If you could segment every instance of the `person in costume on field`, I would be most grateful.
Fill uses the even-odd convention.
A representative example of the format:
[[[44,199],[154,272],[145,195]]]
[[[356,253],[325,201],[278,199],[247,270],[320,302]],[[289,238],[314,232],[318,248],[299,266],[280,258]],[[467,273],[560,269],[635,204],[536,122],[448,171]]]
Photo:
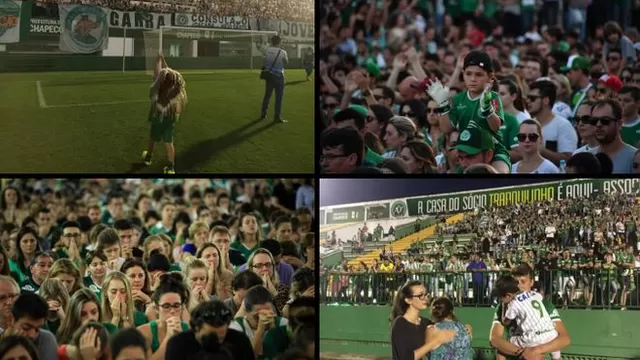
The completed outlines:
[[[167,153],[168,163],[164,168],[164,174],[175,174],[175,148],[173,142],[175,124],[177,123],[184,109],[187,102],[186,83],[181,73],[168,67],[163,55],[159,53],[154,70],[154,82],[150,89],[151,104],[148,119],[151,124],[150,135],[147,148],[142,154],[144,165],[151,166],[154,149],[157,143],[164,142]]]

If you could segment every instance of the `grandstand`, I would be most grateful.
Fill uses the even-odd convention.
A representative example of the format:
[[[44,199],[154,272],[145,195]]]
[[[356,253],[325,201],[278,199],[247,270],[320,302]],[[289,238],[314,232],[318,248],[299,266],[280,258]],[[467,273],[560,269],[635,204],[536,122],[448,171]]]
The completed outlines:
[[[350,261],[348,267],[342,266],[326,271],[320,280],[321,304],[321,359],[376,359],[390,356],[388,315],[399,286],[409,280],[417,280],[423,283],[430,299],[445,295],[454,301],[456,318],[473,327],[472,345],[478,359],[495,359],[495,351],[489,344],[491,321],[497,301],[492,290],[499,275],[508,274],[513,267],[526,263],[534,270],[533,289],[543,294],[545,309],[556,309],[571,339],[571,346],[562,349],[562,359],[624,360],[633,359],[640,353],[637,343],[640,339],[631,331],[640,320],[640,252],[640,179],[577,179],[536,184],[388,200],[389,209],[396,209],[390,217],[403,219],[420,214],[440,220],[414,233],[408,233],[387,245],[394,249],[390,259],[391,269],[376,267],[374,260],[380,257],[380,249],[367,247],[367,252]],[[371,206],[368,202],[321,208],[325,215],[324,222],[349,221]],[[354,221],[350,226],[356,229],[363,223]],[[362,260],[368,268],[355,267]],[[440,215],[446,216],[446,224],[442,223]],[[421,315],[429,317],[427,308]]]
[[[9,141],[0,143],[0,152],[16,154],[3,160],[3,169],[10,172],[129,173],[161,173],[166,156],[164,147],[156,151],[156,161],[149,167],[144,166],[140,157],[148,138],[149,91],[156,57],[162,50],[170,67],[181,72],[186,82],[188,102],[175,131],[177,173],[236,173],[240,170],[255,173],[288,172],[309,173],[313,171],[313,80],[308,80],[303,67],[303,54],[315,44],[312,0],[218,1],[163,0],[151,1],[105,0],[91,1],[67,0],[40,2],[17,2],[19,24],[13,32],[0,32],[0,88],[3,98],[0,108],[4,122],[3,133],[10,139],[20,139],[20,151],[15,151],[17,143]],[[285,66],[285,90],[281,117],[298,119],[283,126],[274,124],[274,94],[265,121],[259,121],[265,85],[259,78],[265,51],[270,40],[277,33],[290,62]],[[104,16],[91,20],[98,29],[106,29],[90,36],[101,41],[83,43],[67,25],[62,24],[60,7],[89,4]],[[95,153],[102,154],[100,162],[95,161]],[[13,34],[11,39],[3,39],[3,34]],[[288,154],[287,161],[282,161],[282,154]]]

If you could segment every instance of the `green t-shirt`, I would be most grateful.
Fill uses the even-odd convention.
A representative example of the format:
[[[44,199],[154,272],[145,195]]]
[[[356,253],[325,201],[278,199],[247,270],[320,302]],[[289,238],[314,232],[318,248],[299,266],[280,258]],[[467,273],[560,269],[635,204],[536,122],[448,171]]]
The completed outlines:
[[[134,313],[134,321],[135,327],[137,327],[147,323],[149,321],[148,320],[145,313],[141,312],[136,310]]]
[[[35,292],[39,291],[40,285],[36,284],[33,280],[32,277],[27,277],[20,285],[21,292]]]
[[[379,154],[375,152],[368,147],[366,147],[365,155],[364,158],[364,162],[363,162],[365,166],[375,166],[377,165],[385,159]]]
[[[478,3],[477,0],[459,0],[460,8],[461,12],[465,13],[469,13],[474,12],[477,8]]]
[[[600,279],[603,281],[611,281],[616,280],[617,267],[612,263],[610,264],[603,263],[601,268],[600,271]]]
[[[559,258],[557,262],[558,267],[560,270],[560,274],[564,276],[568,276],[573,274],[572,271],[571,267],[576,263],[573,259],[569,258],[570,259]]]
[[[285,326],[279,326],[269,330],[266,334],[263,341],[263,350],[262,359],[267,360],[272,360],[278,355],[282,353],[287,350],[291,341],[291,337],[290,330]]]
[[[252,248],[250,249],[245,246],[242,242],[238,240],[239,241],[235,241],[230,244],[230,248],[234,249],[240,252],[244,256],[246,260],[248,260],[252,253],[256,251],[259,247],[259,242]]]
[[[517,137],[519,131],[520,123],[514,115],[505,112],[502,126],[500,128],[501,135],[503,142],[504,147],[509,150],[518,146],[519,144]]]
[[[626,143],[632,146],[637,147],[640,142],[640,118],[628,126],[622,125],[621,132],[622,140]]]
[[[85,287],[89,288],[97,297],[100,302],[101,300],[101,293],[102,291],[101,286],[97,285],[92,279],[91,276],[87,276],[83,278],[83,280]]]
[[[590,84],[584,89],[577,90],[572,96],[571,99],[571,104],[572,110],[577,111],[577,107],[583,102],[586,100],[588,100],[588,96],[585,94],[583,99],[582,96],[583,94],[589,91],[589,89],[593,86]],[[582,97],[582,101],[580,100]]]
[[[17,279],[16,279],[18,283],[22,283],[25,279],[27,276],[22,271],[18,265],[13,259],[9,259],[9,266],[10,272],[14,273],[17,277]]]
[[[480,96],[474,99],[469,98],[468,91],[457,93],[451,100],[451,110],[448,115],[453,126],[461,131],[468,128],[472,122],[481,128],[487,131],[493,135],[495,148],[494,151],[495,154],[502,153],[509,157],[507,149],[503,146],[502,131],[493,132],[489,127],[487,119],[480,114]],[[504,121],[505,117],[501,100],[498,94],[492,91],[491,95],[497,116]]]
[[[445,7],[446,13],[450,15],[453,18],[458,18],[461,13],[460,7],[459,0],[444,0],[445,2]]]

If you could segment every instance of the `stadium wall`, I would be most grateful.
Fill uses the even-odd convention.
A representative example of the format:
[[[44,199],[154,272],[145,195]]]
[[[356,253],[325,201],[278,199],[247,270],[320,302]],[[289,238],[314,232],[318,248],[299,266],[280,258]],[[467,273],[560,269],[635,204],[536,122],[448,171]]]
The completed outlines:
[[[0,72],[19,72],[72,71],[122,71],[122,57],[106,57],[70,55],[21,55],[5,54],[0,56]],[[171,58],[171,67],[182,70],[189,69],[209,70],[224,69],[237,69],[250,71],[250,58],[236,58],[230,57],[210,58]],[[125,67],[127,71],[146,70],[146,57],[127,57],[125,61]],[[291,59],[292,61],[287,65],[287,69],[302,69],[302,59]],[[259,70],[263,57],[253,57],[255,70]]]
[[[640,179],[579,179],[553,182],[530,185],[523,185],[465,192],[433,195],[336,206],[322,207],[321,212],[325,217],[322,225],[364,221],[370,219],[365,216],[365,211],[371,207],[381,207],[388,208],[390,218],[401,218],[415,216],[440,215],[473,211],[480,208],[487,208],[517,204],[560,200],[568,198],[587,198],[603,194],[640,194]]]
[[[602,359],[633,359],[640,356],[640,334],[638,324],[640,324],[640,311],[603,310],[558,310],[571,337],[571,345],[563,351],[563,358]],[[325,352],[382,357],[390,357],[390,324],[387,319],[391,311],[390,306],[329,306],[320,304],[320,353]],[[491,359],[494,352],[489,345],[489,334],[494,310],[490,308],[463,308],[456,309],[456,315],[463,323],[470,324],[473,329],[473,347],[487,359]],[[422,316],[429,316],[425,311]]]

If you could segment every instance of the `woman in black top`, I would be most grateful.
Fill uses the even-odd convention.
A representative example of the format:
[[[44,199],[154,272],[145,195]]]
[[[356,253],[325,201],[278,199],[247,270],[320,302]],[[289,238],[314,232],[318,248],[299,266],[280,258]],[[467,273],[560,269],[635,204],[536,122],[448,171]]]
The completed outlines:
[[[406,283],[399,289],[395,298],[392,313],[390,319],[392,323],[391,335],[392,357],[393,360],[418,360],[426,356],[429,352],[443,344],[452,340],[456,333],[449,330],[439,331],[426,342],[426,332],[428,325],[433,324],[430,320],[420,316],[419,312],[426,309],[428,305],[428,295],[424,286],[421,282],[413,280]]]

